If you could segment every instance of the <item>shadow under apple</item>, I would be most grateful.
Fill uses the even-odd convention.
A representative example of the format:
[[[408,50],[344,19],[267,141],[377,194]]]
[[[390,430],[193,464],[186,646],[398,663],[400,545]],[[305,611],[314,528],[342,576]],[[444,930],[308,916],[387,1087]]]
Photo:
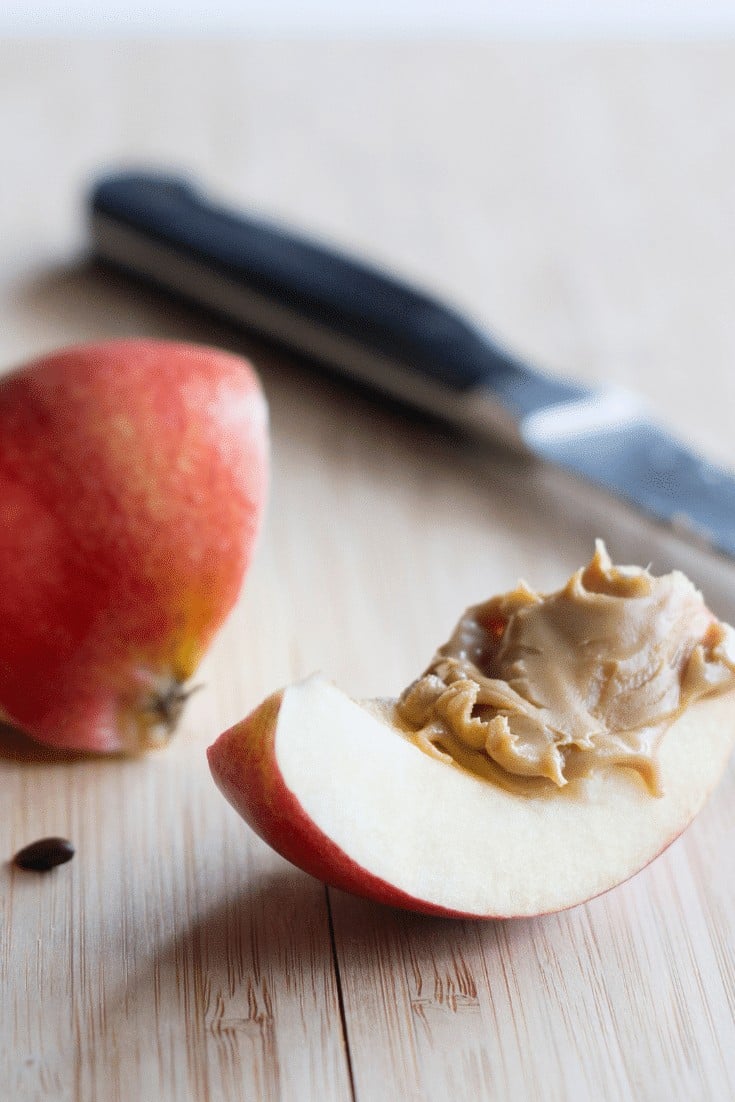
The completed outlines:
[[[99,761],[101,756],[89,752],[59,749],[45,745],[34,740],[24,732],[11,724],[0,722],[0,761],[19,763],[26,765],[53,765],[86,761]]]

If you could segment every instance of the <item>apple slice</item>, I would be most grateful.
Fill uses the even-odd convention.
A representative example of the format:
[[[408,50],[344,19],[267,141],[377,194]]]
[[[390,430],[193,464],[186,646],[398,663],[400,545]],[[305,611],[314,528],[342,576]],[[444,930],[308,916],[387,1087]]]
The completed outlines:
[[[214,779],[226,798],[265,841],[298,867],[335,886],[378,901],[421,912],[468,917],[530,916],[560,910],[590,899],[631,877],[663,850],[687,827],[722,774],[735,741],[735,690],[695,701],[669,729],[658,752],[663,795],[654,799],[634,769],[615,767],[598,769],[559,788],[551,785],[531,795],[513,793],[456,765],[430,756],[408,739],[396,722],[394,702],[357,703],[317,674],[270,697],[254,713],[222,735],[207,752]]]

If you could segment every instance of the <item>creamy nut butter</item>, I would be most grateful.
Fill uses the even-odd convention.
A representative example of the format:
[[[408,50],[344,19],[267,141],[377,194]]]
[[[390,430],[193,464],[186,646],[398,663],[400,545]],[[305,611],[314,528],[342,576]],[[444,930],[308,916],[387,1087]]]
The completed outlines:
[[[411,738],[427,752],[444,757],[514,790],[533,792],[552,784],[559,786],[598,767],[618,766],[636,770],[653,796],[661,793],[656,751],[668,728],[687,707],[701,697],[735,687],[735,630],[715,619],[690,581],[679,571],[658,578],[638,567],[614,566],[600,540],[590,563],[576,572],[559,592],[540,595],[521,582],[515,590],[469,609],[423,675],[406,690],[397,703],[396,718]]]

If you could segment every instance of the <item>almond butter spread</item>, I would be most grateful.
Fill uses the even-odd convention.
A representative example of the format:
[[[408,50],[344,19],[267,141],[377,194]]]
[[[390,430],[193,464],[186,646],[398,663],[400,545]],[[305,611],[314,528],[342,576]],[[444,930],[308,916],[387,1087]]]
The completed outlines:
[[[655,753],[667,729],[688,706],[701,697],[735,687],[735,630],[715,619],[690,581],[678,570],[659,578],[638,567],[614,566],[601,540],[590,563],[576,572],[559,592],[541,596],[522,582],[511,592],[469,609],[423,675],[401,695],[395,715],[410,737],[428,752],[445,757],[510,788],[530,791],[553,782],[557,787],[600,766],[619,766],[636,770],[653,796],[662,794]]]

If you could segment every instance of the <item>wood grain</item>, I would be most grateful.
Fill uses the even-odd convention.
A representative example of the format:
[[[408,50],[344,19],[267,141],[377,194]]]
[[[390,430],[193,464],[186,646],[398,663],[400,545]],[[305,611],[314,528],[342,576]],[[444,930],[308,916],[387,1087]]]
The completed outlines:
[[[207,742],[277,686],[320,667],[356,696],[395,694],[421,669],[464,607],[524,577],[552,588],[587,555],[598,533],[620,557],[686,567],[722,615],[735,617],[733,567],[715,563],[556,475],[485,454],[255,343],[88,265],[81,197],[94,173],[112,164],[151,162],[188,168],[227,199],[251,205],[358,249],[459,302],[533,360],[569,374],[633,385],[653,401],[663,420],[733,467],[735,247],[735,47],[159,41],[6,43],[0,46],[0,311],[1,367],[68,341],[136,332],[210,341],[252,353],[271,403],[275,465],[267,526],[244,595],[201,670],[206,689],[192,698],[176,745],[159,757],[131,762],[54,758],[7,731],[0,736],[0,860],[43,833],[66,834],[78,845],[75,860],[44,878],[0,866],[0,1095],[15,1100],[376,1100],[729,1100],[735,1096],[735,767],[687,834],[634,881],[573,912],[521,922],[477,924],[416,918],[327,891],[271,854],[236,818],[211,783],[203,756]]]

